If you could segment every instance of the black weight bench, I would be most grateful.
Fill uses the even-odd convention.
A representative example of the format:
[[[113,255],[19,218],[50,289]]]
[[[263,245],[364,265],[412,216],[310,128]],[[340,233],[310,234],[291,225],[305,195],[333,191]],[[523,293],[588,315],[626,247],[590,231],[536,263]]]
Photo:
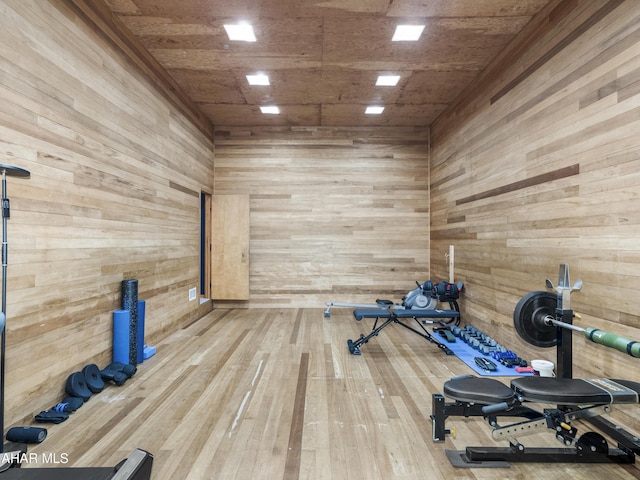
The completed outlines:
[[[433,343],[450,355],[454,354],[448,347],[434,338],[423,325],[431,323],[437,323],[442,327],[453,323],[457,326],[460,322],[460,315],[459,310],[444,310],[422,309],[403,310],[393,309],[384,310],[378,309],[357,309],[353,311],[354,318],[359,321],[365,318],[374,318],[375,320],[372,330],[367,336],[361,334],[359,339],[355,341],[349,339],[347,343],[350,353],[357,355],[361,355],[360,346],[368,342],[372,337],[377,336],[382,329],[392,324],[397,324],[415,333]],[[420,328],[420,331],[401,321],[401,320],[414,319]],[[385,321],[378,326],[379,320]]]
[[[477,377],[469,375],[452,379],[444,383],[443,394],[432,395],[432,428],[434,441],[444,441],[447,434],[452,432],[445,427],[446,419],[451,416],[482,416],[493,427],[492,436],[494,440],[507,440],[510,447],[468,447],[463,451],[447,451],[447,456],[453,465],[459,467],[508,467],[510,462],[625,463],[634,463],[636,454],[640,454],[640,441],[632,434],[602,418],[601,414],[610,413],[613,404],[636,404],[640,402],[640,383],[628,380],[612,379],[587,379],[536,377],[520,377],[512,380],[509,387],[495,379]],[[561,448],[539,448],[525,447],[517,438],[551,429],[555,437],[565,446]],[[585,419],[609,435],[617,444],[617,448],[610,448],[605,438],[599,433],[591,431],[583,434],[576,440],[577,430],[570,422],[580,419]],[[541,412],[529,406],[535,403],[555,405],[555,408],[544,408]],[[517,419],[507,424],[498,423],[504,418]],[[445,396],[456,400],[451,403],[445,403]]]

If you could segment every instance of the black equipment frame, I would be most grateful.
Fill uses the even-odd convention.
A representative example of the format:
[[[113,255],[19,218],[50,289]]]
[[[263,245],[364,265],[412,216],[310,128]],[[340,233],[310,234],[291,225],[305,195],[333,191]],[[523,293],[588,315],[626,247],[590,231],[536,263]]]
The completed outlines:
[[[421,330],[416,329],[401,321],[398,315],[398,311],[392,308],[387,309],[389,317],[376,317],[371,332],[367,335],[361,334],[359,338],[355,341],[351,339],[347,339],[347,345],[351,354],[356,355],[361,355],[360,347],[368,342],[372,338],[378,335],[383,329],[392,324],[397,324],[424,338],[434,344],[448,355],[454,355],[454,352],[441,342],[434,338],[424,325],[429,318],[436,319],[449,318],[449,322],[437,322],[443,326],[451,323],[460,324],[459,305],[455,300],[448,300],[452,312],[458,313],[454,318],[440,315],[430,317],[428,312],[443,312],[432,310],[403,310],[404,313],[410,312],[416,315],[411,317],[417,323]],[[384,322],[378,326],[378,323],[381,318],[387,318]],[[405,316],[401,318],[409,318]]]
[[[587,415],[583,419],[601,431],[617,444],[617,448],[609,448],[603,436],[595,432],[587,432],[571,447],[526,448],[520,444],[516,445],[511,443],[509,447],[468,447],[463,451],[447,450],[447,455],[453,466],[466,468],[475,467],[510,467],[509,463],[608,463],[629,464],[635,462],[635,456],[640,454],[640,438],[599,415]],[[433,441],[444,441],[447,435],[453,432],[444,425],[449,416],[483,416],[491,426],[498,427],[497,417],[524,417],[534,421],[537,417],[549,423],[549,415],[545,412],[538,412],[523,405],[515,405],[512,409],[486,414],[485,405],[459,401],[447,403],[443,394],[432,394],[432,420]],[[569,284],[569,272],[568,265],[560,264],[559,284],[555,288],[548,279],[547,286],[557,291],[557,305],[555,311],[555,318],[567,324],[573,324],[574,313],[570,306],[570,291],[580,289],[581,280],[573,288]],[[556,357],[557,361],[556,377],[569,379],[573,377],[573,329],[557,327]],[[570,413],[571,407],[558,405],[558,412]]]
[[[1,202],[2,218],[2,297],[1,301],[2,319],[2,324],[0,328],[0,433],[2,437],[0,440],[0,454],[5,454],[4,431],[5,377],[6,339],[7,287],[8,250],[7,229],[7,221],[10,217],[10,201],[7,195],[7,184],[6,177],[11,176],[29,178],[30,172],[19,167],[4,164],[0,164],[0,168],[2,179],[2,198]],[[4,461],[6,458],[11,458],[11,455],[1,455],[4,459],[0,464],[0,472],[6,466],[11,464]],[[27,450],[22,446],[13,444],[11,445],[18,448],[14,451],[24,452]]]

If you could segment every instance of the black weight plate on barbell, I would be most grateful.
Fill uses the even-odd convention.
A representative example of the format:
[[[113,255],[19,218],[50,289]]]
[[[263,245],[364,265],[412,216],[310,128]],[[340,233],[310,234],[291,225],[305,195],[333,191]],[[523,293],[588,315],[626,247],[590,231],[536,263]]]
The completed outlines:
[[[544,323],[544,318],[549,315],[555,318],[555,313],[557,305],[557,296],[552,293],[544,291],[533,291],[522,297],[516,306],[513,317],[515,329],[518,333],[526,342],[538,347],[547,348],[557,345],[557,327]]]

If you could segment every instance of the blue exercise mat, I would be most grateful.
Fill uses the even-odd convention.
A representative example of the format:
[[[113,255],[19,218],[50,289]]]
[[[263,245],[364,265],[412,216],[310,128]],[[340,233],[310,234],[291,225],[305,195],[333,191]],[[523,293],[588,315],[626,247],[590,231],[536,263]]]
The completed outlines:
[[[531,376],[534,374],[527,372],[518,373],[513,367],[506,367],[488,355],[484,355],[480,351],[476,350],[458,337],[455,342],[449,342],[442,338],[438,338],[438,341],[445,345],[461,360],[473,370],[476,374],[483,376]],[[494,362],[497,367],[497,371],[488,371],[481,368],[477,365],[474,359],[476,357],[481,357],[486,358]]]

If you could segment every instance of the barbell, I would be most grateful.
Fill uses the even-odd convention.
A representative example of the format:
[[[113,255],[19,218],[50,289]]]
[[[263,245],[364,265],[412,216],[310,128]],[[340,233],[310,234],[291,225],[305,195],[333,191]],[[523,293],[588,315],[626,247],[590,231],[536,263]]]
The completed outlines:
[[[592,342],[612,348],[640,359],[640,342],[635,341],[617,334],[591,327],[583,328],[556,319],[557,295],[544,291],[533,291],[522,297],[515,307],[513,318],[516,331],[526,342],[538,347],[547,348],[557,345],[558,338],[557,329],[564,328],[583,333],[586,339]]]

